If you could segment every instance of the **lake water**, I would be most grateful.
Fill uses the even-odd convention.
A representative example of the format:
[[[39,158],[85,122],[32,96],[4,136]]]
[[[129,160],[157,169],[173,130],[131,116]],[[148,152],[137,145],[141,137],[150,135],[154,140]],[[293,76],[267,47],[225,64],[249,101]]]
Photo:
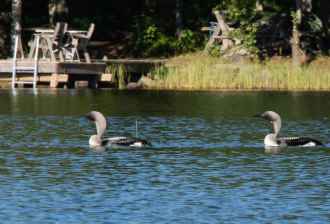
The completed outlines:
[[[125,224],[152,223],[330,223],[330,92],[309,93],[265,92],[181,92],[85,90],[40,90],[37,95],[28,90],[18,91],[15,95],[10,91],[0,90],[0,223],[121,223]],[[153,142],[153,148],[133,150],[126,149],[97,152],[88,148],[88,137],[95,133],[95,126],[83,117],[89,110],[99,110],[107,116],[109,126],[108,135],[136,135],[135,125],[138,121],[138,135]],[[289,136],[306,135],[317,138],[325,143],[325,147],[315,148],[294,148],[275,153],[266,152],[263,146],[263,138],[270,130],[270,124],[252,116],[266,110],[278,111],[282,117],[282,133]]]

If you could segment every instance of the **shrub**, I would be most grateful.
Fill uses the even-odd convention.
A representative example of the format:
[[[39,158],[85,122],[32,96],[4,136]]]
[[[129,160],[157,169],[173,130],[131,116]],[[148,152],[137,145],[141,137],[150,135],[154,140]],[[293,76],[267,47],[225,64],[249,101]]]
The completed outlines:
[[[177,53],[186,53],[194,51],[198,48],[199,42],[200,42],[198,36],[192,31],[188,29],[182,31],[181,32],[178,38],[175,43],[175,49]]]

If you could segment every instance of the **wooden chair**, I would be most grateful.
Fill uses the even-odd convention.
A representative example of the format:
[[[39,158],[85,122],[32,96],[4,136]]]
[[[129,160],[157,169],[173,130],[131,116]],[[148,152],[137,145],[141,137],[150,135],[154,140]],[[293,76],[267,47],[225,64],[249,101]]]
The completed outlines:
[[[221,51],[225,51],[230,48],[234,45],[234,41],[233,38],[231,38],[229,34],[231,29],[227,24],[224,17],[220,12],[216,10],[216,11],[213,12],[217,20],[217,22],[216,23],[212,23],[210,27],[202,27],[202,31],[209,31],[211,35],[204,49],[204,53],[207,53],[209,49],[214,43],[217,39],[218,40],[222,42],[221,49]]]
[[[50,33],[48,32],[36,34],[40,36],[40,47],[42,51],[43,55],[43,59],[44,58],[50,57],[53,62],[57,59],[61,60],[59,61],[64,61],[63,50],[64,42],[63,44],[64,33],[66,33],[68,27],[67,23],[56,23],[55,27],[54,32]],[[35,48],[34,50],[33,48],[32,53],[33,55]]]
[[[73,60],[76,58],[80,61],[80,57],[79,52],[83,52],[84,57],[86,62],[88,63],[92,63],[91,62],[90,56],[88,52],[87,47],[92,36],[94,32],[95,28],[95,24],[93,23],[91,23],[89,27],[89,28],[85,34],[72,34],[72,43],[71,41],[72,46],[70,46],[71,48],[71,56]]]
[[[64,47],[64,36],[67,31],[68,27],[68,24],[66,23],[56,23],[53,36],[51,39],[52,43],[51,42],[52,46],[51,48],[53,52],[55,55],[55,57],[60,59],[60,61],[64,61],[63,49]]]

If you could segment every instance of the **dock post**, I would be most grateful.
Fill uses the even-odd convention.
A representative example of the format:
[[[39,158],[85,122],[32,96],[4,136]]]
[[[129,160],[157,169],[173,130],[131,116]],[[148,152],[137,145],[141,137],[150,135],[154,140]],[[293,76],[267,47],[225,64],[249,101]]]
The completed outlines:
[[[72,75],[68,74],[67,87],[69,89],[75,88],[75,82],[76,80]]]
[[[98,86],[99,76],[97,75],[91,75],[90,77],[89,75],[88,83],[88,87],[94,89],[96,89]]]
[[[54,73],[52,75],[51,73],[50,82],[50,88],[57,88],[58,86],[58,74]]]

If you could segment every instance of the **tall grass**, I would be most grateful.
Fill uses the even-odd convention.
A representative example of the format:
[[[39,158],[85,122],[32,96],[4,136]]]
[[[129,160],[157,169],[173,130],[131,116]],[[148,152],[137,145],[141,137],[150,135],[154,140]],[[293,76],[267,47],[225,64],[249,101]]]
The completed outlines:
[[[126,71],[124,66],[122,65],[108,65],[106,69],[106,73],[109,73],[114,75],[114,77],[113,81],[118,84],[118,89],[125,89],[126,87],[126,85],[125,80],[128,75],[127,71]]]
[[[200,90],[257,90],[330,90],[330,58],[325,58],[318,59],[309,65],[301,68],[292,67],[290,59],[280,59],[261,62],[251,62],[231,63],[220,58],[216,58],[200,54],[191,54],[170,59],[164,66],[157,69],[154,73],[154,81],[149,86],[150,88],[161,89],[175,89]]]

